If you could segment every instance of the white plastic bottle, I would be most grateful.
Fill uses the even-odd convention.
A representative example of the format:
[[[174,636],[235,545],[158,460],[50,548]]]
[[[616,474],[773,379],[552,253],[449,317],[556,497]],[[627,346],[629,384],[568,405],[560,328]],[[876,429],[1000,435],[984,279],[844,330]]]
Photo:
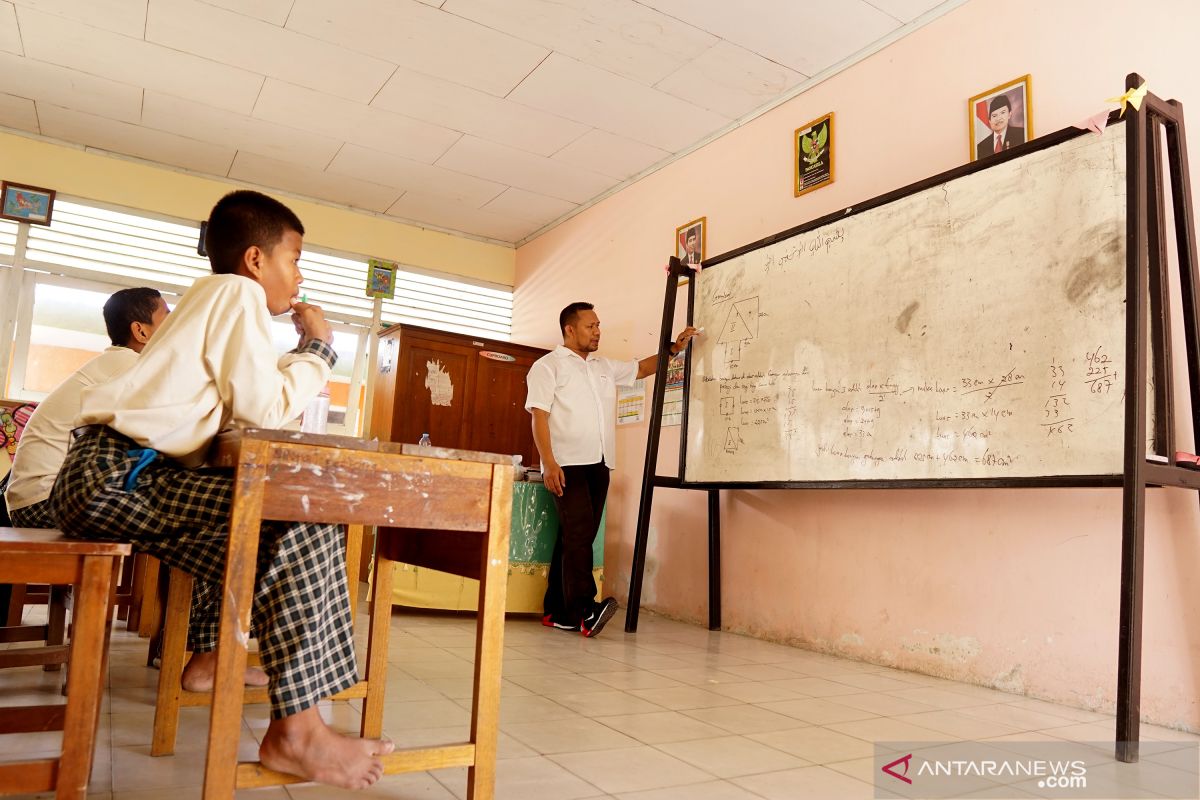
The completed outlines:
[[[327,426],[330,407],[330,394],[327,386],[308,405],[302,415],[301,424],[301,432],[323,434],[327,432]]]
[[[432,450],[432,446],[430,438],[428,433],[423,433],[419,439],[418,446],[423,450]]]

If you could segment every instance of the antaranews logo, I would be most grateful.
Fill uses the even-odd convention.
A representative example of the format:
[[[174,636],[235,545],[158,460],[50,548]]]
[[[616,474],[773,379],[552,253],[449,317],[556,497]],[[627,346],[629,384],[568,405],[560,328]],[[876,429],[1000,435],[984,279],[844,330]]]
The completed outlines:
[[[906,777],[913,754],[910,753],[891,762],[882,767],[882,772],[911,785],[913,782],[910,778]],[[892,769],[903,763],[903,773],[897,773]]]

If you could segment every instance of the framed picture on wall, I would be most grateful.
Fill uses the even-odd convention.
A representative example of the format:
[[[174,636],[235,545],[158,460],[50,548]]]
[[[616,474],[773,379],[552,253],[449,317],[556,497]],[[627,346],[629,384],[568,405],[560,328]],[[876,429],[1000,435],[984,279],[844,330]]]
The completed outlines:
[[[367,296],[388,299],[394,299],[395,291],[395,279],[399,264],[378,259],[368,259],[368,280],[366,290]]]
[[[1031,94],[1031,77],[1027,74],[970,98],[968,105],[968,120],[970,135],[971,161],[977,160],[1003,152],[1033,138]]]
[[[5,181],[0,184],[0,217],[33,224],[50,225],[53,203],[56,192],[52,190],[16,184]]]
[[[794,135],[794,196],[798,197],[832,183],[835,179],[834,164],[834,113],[830,112],[795,130]]]
[[[698,266],[705,256],[706,249],[706,217],[701,217],[676,228],[676,246],[678,259],[686,265],[693,266]]]

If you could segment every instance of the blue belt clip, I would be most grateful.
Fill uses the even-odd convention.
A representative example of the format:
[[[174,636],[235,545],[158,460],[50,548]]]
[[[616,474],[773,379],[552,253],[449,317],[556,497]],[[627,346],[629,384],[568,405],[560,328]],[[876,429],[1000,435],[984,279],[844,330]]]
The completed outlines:
[[[136,487],[137,479],[141,471],[155,460],[158,455],[158,451],[148,448],[142,449],[134,449],[127,451],[127,456],[134,456],[138,457],[138,461],[131,469],[126,477],[123,488],[127,492],[132,491]]]

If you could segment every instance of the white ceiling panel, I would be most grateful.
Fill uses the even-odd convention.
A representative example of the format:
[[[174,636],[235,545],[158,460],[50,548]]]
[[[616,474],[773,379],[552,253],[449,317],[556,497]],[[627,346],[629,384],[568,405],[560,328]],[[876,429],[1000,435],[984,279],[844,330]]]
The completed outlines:
[[[33,101],[23,97],[0,93],[0,126],[36,133],[40,132],[35,106]]]
[[[133,156],[168,165],[220,176],[226,174],[235,154],[234,149],[126,123],[45,104],[38,104],[38,114],[42,133],[47,136],[80,143],[95,148],[115,153]]]
[[[717,37],[631,0],[447,0],[442,10],[470,19],[647,85],[653,85],[718,42]]]
[[[905,23],[911,22],[917,17],[933,9],[941,4],[942,0],[869,0],[871,5]]]
[[[671,95],[558,54],[552,54],[509,95],[514,100],[546,111],[559,113],[571,119],[673,152],[680,150],[704,137],[705,133],[723,127],[729,120]]]
[[[504,241],[516,241],[530,234],[539,227],[538,223],[509,217],[480,209],[470,208],[448,202],[443,198],[431,195],[424,195],[418,192],[407,192],[387,211],[389,215],[409,221],[421,222],[452,230],[468,229],[480,235]]]
[[[456,131],[426,122],[268,78],[255,106],[254,117],[304,129],[340,140],[359,144],[369,148],[428,163],[436,161],[462,134]],[[304,114],[297,114],[297,109],[304,109]]]
[[[436,164],[467,174],[479,175],[497,182],[577,203],[585,202],[616,184],[617,180],[608,176],[471,136],[463,136]]]
[[[589,131],[588,126],[476,90],[406,69],[400,67],[374,100],[372,106],[420,118],[451,129],[475,135],[541,155],[551,155]]]
[[[593,130],[554,155],[553,160],[584,168],[622,180],[626,179],[669,157],[672,153],[624,137],[598,130]]]
[[[205,0],[208,4],[220,7],[262,20],[280,26],[284,25],[293,4],[293,0]]]
[[[658,84],[656,88],[724,116],[736,118],[752,112],[805,80],[806,76],[728,42],[723,41]]]
[[[332,159],[342,144],[335,139],[201,105],[187,100],[153,92],[146,92],[143,103],[142,124],[147,127],[209,142],[228,146],[265,156],[317,168],[322,167]]]
[[[63,107],[137,124],[140,118],[143,91],[135,86],[94,76],[61,66],[0,53],[0,91]]]
[[[340,0],[335,4],[322,0],[296,0],[286,28],[414,69],[503,97],[549,53],[546,49],[412,0]]]
[[[393,64],[255,19],[193,0],[152,0],[146,30],[146,40],[222,63],[234,65],[252,72],[280,78],[292,83],[364,103],[368,103],[395,69]]]
[[[507,186],[480,177],[389,155],[348,143],[327,167],[327,171],[376,182],[406,190],[443,197],[477,209],[501,193]]]
[[[228,174],[230,178],[257,184],[264,187],[274,187],[303,196],[317,197],[333,202],[378,212],[385,212],[400,196],[401,190],[345,176],[299,166],[294,163],[274,160],[243,151],[239,151]]]
[[[23,51],[21,44],[20,35],[14,6],[9,2],[0,0],[0,51],[21,55]]]
[[[720,33],[722,38],[806,75],[814,75],[899,27],[899,21],[862,0],[840,0],[835,3],[814,4],[789,0],[757,0],[753,13],[747,13],[745,5],[724,0],[643,0],[646,4],[668,14],[686,19],[701,29]]]
[[[17,12],[27,57],[52,63],[148,89],[172,94],[219,108],[249,114],[263,79],[253,73],[158,45],[18,7]]]
[[[146,6],[147,0],[13,0],[14,4],[23,8],[44,12],[51,15],[80,22],[86,25],[141,39],[145,26]]]
[[[516,188],[510,188],[484,206],[483,210],[543,225],[560,217],[575,208],[577,204]]]
[[[847,0],[815,6],[790,0],[319,0],[0,0],[0,127],[154,161],[458,232],[518,243],[636,179],[787,98],[832,64],[841,69],[967,0]]]

